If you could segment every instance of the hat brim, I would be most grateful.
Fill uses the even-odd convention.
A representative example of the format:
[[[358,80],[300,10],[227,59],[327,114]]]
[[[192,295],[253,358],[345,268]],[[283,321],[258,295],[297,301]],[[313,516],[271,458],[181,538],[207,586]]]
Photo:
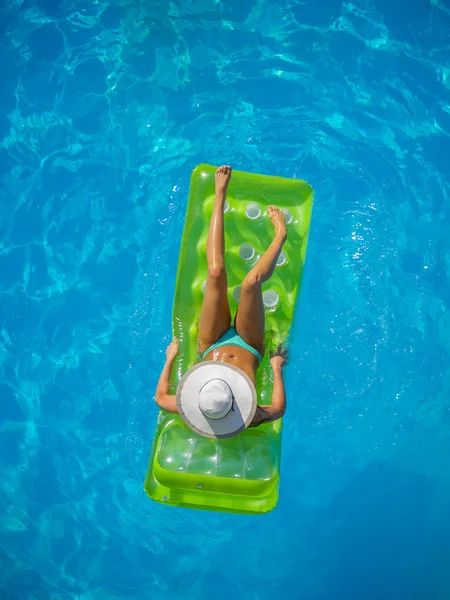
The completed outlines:
[[[205,437],[221,439],[235,436],[249,426],[256,412],[257,402],[256,389],[250,377],[238,367],[219,361],[205,361],[194,366],[186,372],[180,381],[176,394],[176,401],[178,412],[186,424],[195,432]],[[198,398],[201,388],[209,381],[216,378],[223,379],[231,389],[235,400],[233,408],[226,416],[220,419],[209,419],[201,411],[198,404]]]

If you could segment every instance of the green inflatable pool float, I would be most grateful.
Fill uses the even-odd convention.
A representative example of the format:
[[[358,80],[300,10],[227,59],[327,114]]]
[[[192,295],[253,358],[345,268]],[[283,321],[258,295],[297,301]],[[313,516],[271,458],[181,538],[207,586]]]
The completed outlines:
[[[155,501],[177,506],[241,513],[266,513],[277,505],[279,491],[282,420],[246,430],[235,437],[219,440],[202,437],[187,427],[179,416],[162,410],[159,415],[144,487],[148,495]],[[272,374],[269,362],[269,350],[287,340],[301,283],[313,202],[313,188],[304,181],[234,171],[229,185],[225,213],[226,262],[229,288],[228,295],[233,319],[237,309],[240,286],[246,274],[265,250],[273,238],[273,227],[266,213],[271,203],[285,210],[288,238],[273,275],[263,288],[266,311],[266,353],[257,373],[256,384],[259,404],[271,404]],[[178,265],[173,312],[173,333],[180,339],[180,351],[172,371],[171,390],[173,395],[183,374],[200,359],[197,354],[198,324],[207,274],[206,249],[207,234],[214,201],[214,175],[217,167],[201,164],[193,172]]]

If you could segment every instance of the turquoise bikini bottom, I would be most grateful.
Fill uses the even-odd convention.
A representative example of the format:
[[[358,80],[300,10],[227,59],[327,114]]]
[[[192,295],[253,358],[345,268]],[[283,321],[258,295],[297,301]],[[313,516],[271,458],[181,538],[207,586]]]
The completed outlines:
[[[216,343],[211,346],[203,353],[202,358],[204,359],[209,352],[220,347],[227,345],[237,346],[242,348],[250,352],[256,356],[260,362],[264,359],[259,352],[254,348],[245,342],[239,334],[237,334],[235,327],[231,326],[226,332]]]

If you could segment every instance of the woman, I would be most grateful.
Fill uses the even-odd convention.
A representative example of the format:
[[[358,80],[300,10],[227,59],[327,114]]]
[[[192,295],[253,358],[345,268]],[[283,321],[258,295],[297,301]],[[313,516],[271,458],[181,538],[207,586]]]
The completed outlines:
[[[271,277],[281,250],[287,238],[286,226],[283,212],[275,206],[268,207],[268,214],[274,227],[274,239],[257,263],[249,272],[242,283],[239,305],[233,328],[227,293],[227,277],[224,255],[224,206],[232,170],[230,166],[222,166],[215,173],[215,198],[206,249],[208,272],[205,294],[199,322],[198,346],[204,362],[190,369],[181,380],[176,396],[168,394],[171,369],[179,348],[179,341],[175,337],[166,350],[166,362],[160,377],[156,392],[156,403],[165,410],[179,413],[191,428],[208,437],[229,437],[238,433],[248,426],[255,426],[281,418],[285,414],[286,400],[282,372],[282,368],[287,358],[287,351],[282,351],[281,346],[270,357],[274,383],[271,405],[261,406],[256,403],[255,375],[264,354],[265,315],[261,285]]]

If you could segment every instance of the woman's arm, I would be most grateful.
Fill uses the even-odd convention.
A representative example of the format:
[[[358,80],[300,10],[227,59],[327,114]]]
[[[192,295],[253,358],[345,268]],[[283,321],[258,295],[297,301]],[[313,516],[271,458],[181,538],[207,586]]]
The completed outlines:
[[[261,422],[267,422],[274,421],[284,416],[286,409],[286,397],[282,369],[284,364],[286,363],[288,351],[282,349],[281,344],[275,352],[270,351],[270,362],[273,373],[273,383],[272,404],[260,406],[260,407],[264,412],[264,416]]]
[[[286,400],[285,389],[283,379],[282,368],[281,366],[273,367],[274,383],[272,398],[272,404],[261,406],[261,407],[268,416],[265,422],[276,420],[284,416],[286,408]]]
[[[173,364],[179,348],[179,342],[175,336],[166,351],[166,361],[160,376],[155,395],[155,401],[159,407],[170,412],[178,413],[176,403],[176,396],[169,394],[170,377]]]

